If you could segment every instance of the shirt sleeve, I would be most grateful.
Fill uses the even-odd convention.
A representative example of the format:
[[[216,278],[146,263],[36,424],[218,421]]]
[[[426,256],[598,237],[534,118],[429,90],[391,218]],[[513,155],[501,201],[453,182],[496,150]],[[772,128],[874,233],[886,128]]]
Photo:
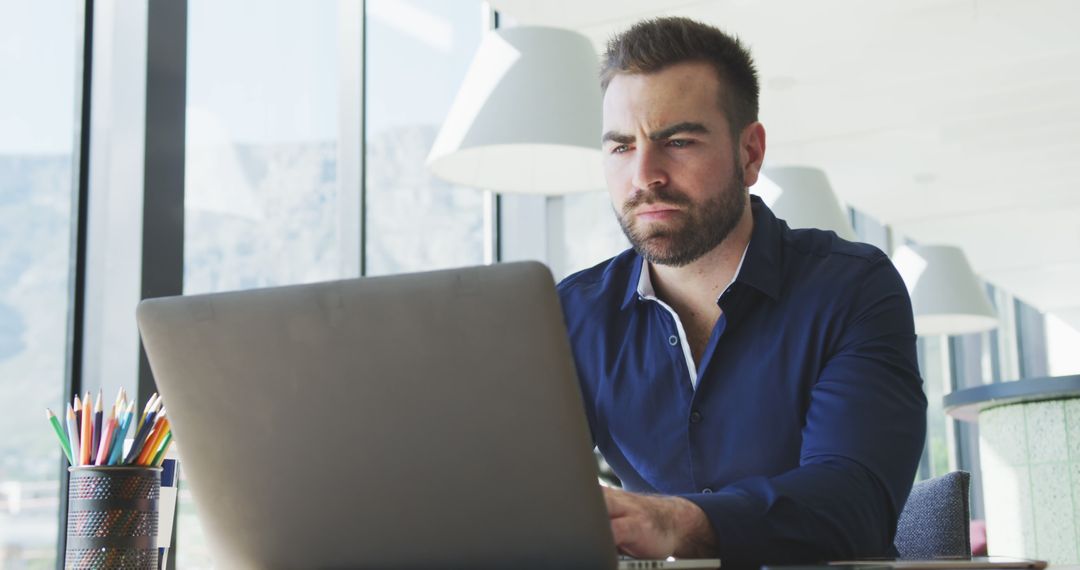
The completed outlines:
[[[779,476],[746,478],[710,494],[683,495],[704,510],[715,532],[719,554],[727,567],[756,566],[765,563],[794,563],[890,555],[897,519],[911,489],[926,434],[926,400],[918,371],[911,303],[903,282],[888,258],[883,255],[874,262],[853,297],[845,325],[832,356],[828,358],[811,392],[802,438],[800,466]]]

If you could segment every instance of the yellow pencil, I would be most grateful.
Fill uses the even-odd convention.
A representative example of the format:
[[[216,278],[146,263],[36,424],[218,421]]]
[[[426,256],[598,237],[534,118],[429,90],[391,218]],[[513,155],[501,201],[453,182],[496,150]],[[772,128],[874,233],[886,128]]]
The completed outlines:
[[[159,446],[164,437],[165,433],[169,431],[169,422],[167,418],[160,416],[155,422],[154,431],[152,432],[135,462],[138,465],[149,465],[151,461],[156,455]]]
[[[116,398],[114,402],[114,410],[124,410],[121,404],[124,391],[122,387],[118,390]]]
[[[166,435],[161,449],[154,458],[151,465],[155,467],[160,467],[163,463],[170,448],[173,442],[171,431],[171,429]]]

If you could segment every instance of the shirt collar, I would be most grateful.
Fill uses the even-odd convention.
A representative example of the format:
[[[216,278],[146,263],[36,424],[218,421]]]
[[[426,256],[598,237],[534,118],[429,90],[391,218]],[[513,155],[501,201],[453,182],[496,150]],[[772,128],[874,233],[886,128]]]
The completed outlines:
[[[743,266],[736,280],[752,287],[773,299],[778,299],[783,279],[782,255],[784,239],[787,229],[785,224],[777,218],[760,197],[750,194],[751,206],[754,226]]]
[[[732,283],[737,281],[755,288],[773,299],[778,298],[781,281],[780,262],[783,229],[777,218],[758,196],[751,194],[750,199],[754,225],[749,243],[744,251]],[[641,262],[633,264],[627,289],[622,308],[626,308],[635,298],[654,297],[655,293],[647,266],[647,262],[638,255],[634,256]]]
[[[645,298],[655,298],[655,290],[651,282],[651,275],[647,268],[647,262],[642,258],[639,271],[640,273],[636,290],[637,296]],[[732,279],[723,289],[726,290],[731,284],[735,282],[740,272],[746,257],[747,252],[749,248],[749,242],[743,252],[736,270]]]

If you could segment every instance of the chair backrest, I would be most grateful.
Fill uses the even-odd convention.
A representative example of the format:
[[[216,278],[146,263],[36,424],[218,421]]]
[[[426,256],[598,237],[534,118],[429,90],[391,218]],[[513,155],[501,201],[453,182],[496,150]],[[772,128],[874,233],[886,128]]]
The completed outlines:
[[[899,518],[894,544],[901,559],[967,558],[971,556],[969,495],[970,473],[958,471],[916,483],[913,488]]]

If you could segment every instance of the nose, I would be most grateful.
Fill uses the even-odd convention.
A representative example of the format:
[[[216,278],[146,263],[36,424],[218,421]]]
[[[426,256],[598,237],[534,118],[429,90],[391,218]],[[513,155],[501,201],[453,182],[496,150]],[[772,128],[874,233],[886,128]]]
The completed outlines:
[[[665,166],[659,153],[650,148],[646,145],[642,145],[635,154],[634,172],[632,182],[635,190],[639,191],[666,186],[669,181]]]

